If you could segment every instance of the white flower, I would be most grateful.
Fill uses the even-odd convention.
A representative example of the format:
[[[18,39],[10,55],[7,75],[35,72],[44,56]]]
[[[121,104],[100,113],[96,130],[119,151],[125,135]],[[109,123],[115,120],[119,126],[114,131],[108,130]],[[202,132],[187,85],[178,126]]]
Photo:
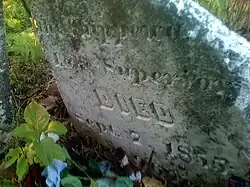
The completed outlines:
[[[50,132],[50,134],[49,132],[47,136],[53,139],[55,143],[59,140],[59,136],[57,134],[53,133]],[[46,136],[43,132],[40,137],[40,141],[41,141],[46,138]]]
[[[48,133],[48,137],[49,137],[53,139],[55,143],[59,140],[59,136],[57,134],[53,133]]]

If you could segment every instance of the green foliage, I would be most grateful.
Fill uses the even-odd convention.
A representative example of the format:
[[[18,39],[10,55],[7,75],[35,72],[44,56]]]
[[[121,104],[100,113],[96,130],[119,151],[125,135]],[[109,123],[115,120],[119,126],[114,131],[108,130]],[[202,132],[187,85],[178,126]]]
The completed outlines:
[[[26,142],[33,142],[39,140],[39,132],[37,132],[32,129],[26,124],[21,124],[21,125],[17,127],[13,130],[13,134],[17,137],[22,138],[26,140]]]
[[[1,181],[0,179],[0,187],[15,187],[13,183],[10,181],[6,179],[2,179]]]
[[[18,157],[16,169],[16,173],[18,177],[18,181],[21,182],[26,174],[28,173],[29,167],[27,158],[23,157],[25,156],[23,154],[19,159]]]
[[[96,183],[97,182],[92,179],[91,182],[90,187],[98,187],[98,184]]]
[[[16,162],[16,161],[19,157],[21,150],[20,148],[16,148],[14,149],[10,149],[8,153],[5,157],[6,160],[5,161],[4,167],[7,168],[9,167]]]
[[[28,127],[35,131],[39,133],[39,134],[47,129],[49,120],[50,120],[50,116],[46,109],[40,105],[35,102],[31,102],[25,109],[24,114],[24,118],[26,122]]]
[[[67,128],[63,125],[60,123],[56,121],[51,121],[53,122],[49,122],[51,123],[49,124],[47,132],[51,132],[55,133],[59,135],[65,135],[67,131]]]
[[[43,54],[40,45],[39,41],[36,38],[34,33],[33,33],[31,28],[30,28],[18,33],[8,33],[7,36],[7,50],[10,55],[20,60],[20,62],[26,63],[24,62],[37,63],[43,56]]]
[[[234,31],[239,31],[244,35],[242,31],[247,31],[246,35],[249,36],[250,22],[249,16],[250,14],[250,1],[248,0],[197,0],[200,4],[206,8],[215,15],[227,25],[232,29],[236,30]]]
[[[101,178],[95,181],[93,180],[91,180],[91,184],[90,187],[133,187],[133,182],[130,178],[126,177],[119,177],[115,179],[109,178]]]
[[[34,22],[32,24],[32,20],[22,4],[22,0],[5,0],[4,3],[5,13],[7,40],[7,48],[9,55],[19,60],[24,63],[30,62],[34,63],[39,61],[42,57],[43,59],[43,54],[39,43],[37,38],[35,34],[36,26]]]
[[[118,177],[116,180],[116,187],[133,187],[133,181],[127,177]]]
[[[39,142],[34,143],[34,150],[41,161],[42,161],[43,165],[47,166],[50,165],[53,159],[56,159],[64,161],[66,160],[66,156],[65,152],[60,145],[54,143],[53,139],[49,138],[47,138]]]
[[[8,153],[5,157],[4,163],[4,167],[7,168],[16,163],[16,173],[18,177],[18,181],[21,182],[29,170],[29,166],[35,163],[37,163],[42,166],[46,166],[50,165],[53,159],[58,159],[64,161],[69,157],[67,151],[53,141],[53,139],[48,137],[48,133],[57,133],[61,135],[66,134],[67,130],[64,125],[59,122],[55,121],[50,122],[50,117],[46,109],[34,101],[25,108],[24,115],[25,123],[17,127],[13,131],[13,135],[18,138],[23,139],[26,143],[24,147],[18,147],[14,149],[10,149]],[[45,139],[40,140],[41,135],[43,135]]]
[[[27,102],[26,100],[35,94],[41,91],[47,82],[51,77],[47,75],[46,67],[44,61],[44,55],[41,49],[39,41],[36,35],[37,26],[36,24],[36,20],[31,18],[29,11],[23,4],[23,0],[3,0],[4,9],[6,26],[6,39],[7,45],[8,59],[10,63],[10,81],[12,86],[15,99],[15,108],[21,108],[18,112],[15,120],[21,123],[22,121],[20,116],[22,116],[23,110]]]
[[[82,187],[82,183],[81,182],[78,178],[74,176],[69,175],[65,177],[61,180],[61,182],[62,186],[65,187]]]

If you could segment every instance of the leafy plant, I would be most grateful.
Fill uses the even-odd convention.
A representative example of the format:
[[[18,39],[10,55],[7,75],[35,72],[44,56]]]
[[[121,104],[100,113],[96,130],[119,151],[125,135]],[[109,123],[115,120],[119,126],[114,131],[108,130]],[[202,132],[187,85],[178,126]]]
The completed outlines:
[[[32,62],[39,62],[39,60],[43,58],[43,55],[40,44],[36,36],[36,32],[37,26],[35,20],[31,18],[29,14],[23,5],[23,1],[19,0],[4,0],[5,16],[6,21],[7,41],[7,47],[9,55],[16,58],[21,60],[23,63]]]
[[[5,157],[4,163],[4,167],[7,168],[16,163],[16,173],[18,177],[18,181],[21,182],[29,170],[29,166],[33,165],[35,163],[40,164],[40,166],[46,166],[50,165],[53,159],[65,161],[68,156],[67,152],[58,144],[53,140],[53,136],[64,135],[67,131],[66,127],[62,123],[55,121],[50,121],[50,117],[46,109],[34,101],[25,108],[24,115],[25,123],[17,127],[13,131],[14,136],[23,140],[27,143],[23,146],[17,147],[13,149],[10,149],[8,153]]]
[[[43,54],[40,45],[40,44],[31,28],[30,28],[18,33],[11,33],[7,34],[7,47],[8,53],[12,56],[17,57],[24,62],[28,62],[37,63],[41,58],[42,60]]]
[[[249,30],[250,32],[250,1],[248,0],[197,0],[200,4],[206,8],[214,14],[227,25],[232,29],[239,32],[240,34],[244,36],[249,37],[250,35]]]
[[[70,175],[69,175],[65,177],[61,180],[61,183],[63,187],[82,187],[82,183],[81,182],[77,177]]]
[[[0,187],[14,187],[14,184],[10,181],[6,179],[2,179],[1,181],[0,179]]]

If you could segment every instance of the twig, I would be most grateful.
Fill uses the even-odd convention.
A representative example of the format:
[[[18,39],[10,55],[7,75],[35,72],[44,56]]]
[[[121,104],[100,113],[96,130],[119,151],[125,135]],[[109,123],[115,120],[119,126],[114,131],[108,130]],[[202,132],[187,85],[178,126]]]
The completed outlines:
[[[94,180],[87,174],[87,172],[78,165],[74,160],[70,159],[69,158],[69,162],[72,163],[76,168],[77,166],[77,170],[78,169],[84,173],[90,180]]]
[[[145,166],[143,173],[146,174],[148,173],[151,167],[151,162],[152,164],[153,155],[156,153],[154,152],[156,151],[152,150],[148,161]]]

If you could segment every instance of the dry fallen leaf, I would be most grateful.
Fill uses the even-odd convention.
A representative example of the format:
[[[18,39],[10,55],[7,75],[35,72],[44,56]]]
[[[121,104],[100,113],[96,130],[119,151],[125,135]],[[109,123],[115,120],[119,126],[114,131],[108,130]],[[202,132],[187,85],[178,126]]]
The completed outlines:
[[[56,82],[53,82],[49,84],[46,89],[46,95],[51,96],[60,96],[60,93],[57,86]]]
[[[41,100],[40,104],[44,107],[47,109],[45,110],[50,110],[56,107],[57,106],[56,102],[57,102],[59,98],[57,97],[52,96],[48,96],[47,98]]]
[[[154,178],[146,177],[144,177],[142,181],[145,187],[163,187],[166,186],[159,181]]]

